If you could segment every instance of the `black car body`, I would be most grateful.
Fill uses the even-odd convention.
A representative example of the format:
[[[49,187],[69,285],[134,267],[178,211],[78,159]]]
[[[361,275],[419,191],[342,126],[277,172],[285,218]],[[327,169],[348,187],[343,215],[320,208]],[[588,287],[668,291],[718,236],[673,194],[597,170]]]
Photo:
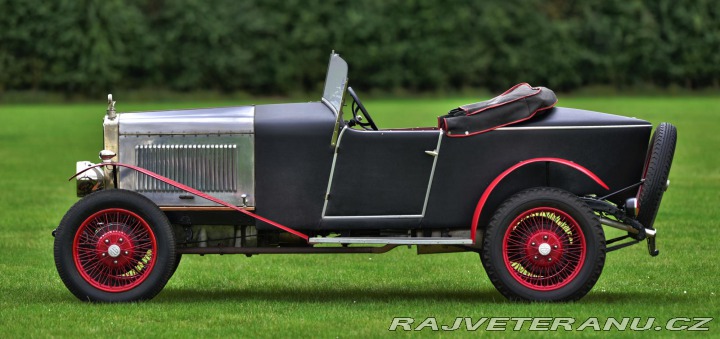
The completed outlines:
[[[161,290],[184,254],[339,253],[381,253],[400,245],[417,245],[419,253],[478,251],[493,283],[507,298],[526,300],[573,300],[584,296],[598,279],[606,252],[647,239],[651,254],[656,255],[654,221],[667,181],[676,138],[675,127],[662,123],[651,140],[652,125],[644,120],[556,106],[552,91],[521,84],[492,100],[456,109],[439,119],[438,127],[378,129],[353,90],[347,87],[347,64],[336,54],[331,55],[323,98],[318,102],[117,114],[111,98],[104,124],[105,149],[101,153],[102,163],[78,162],[78,196],[85,196],[66,215],[56,232],[55,256],[58,270],[68,288],[82,300],[121,301],[149,299]],[[629,232],[624,238],[606,241],[601,224]],[[346,91],[353,99],[352,111],[343,113]],[[619,246],[605,246],[623,240]]]

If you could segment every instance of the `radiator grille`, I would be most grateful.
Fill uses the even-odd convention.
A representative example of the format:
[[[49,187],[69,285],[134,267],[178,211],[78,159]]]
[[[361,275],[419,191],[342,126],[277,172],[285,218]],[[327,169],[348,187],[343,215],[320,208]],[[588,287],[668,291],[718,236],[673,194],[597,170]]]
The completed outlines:
[[[230,144],[198,145],[184,145],[139,145],[135,147],[135,154],[138,166],[162,175],[204,192],[235,192],[237,188],[238,158],[238,145]],[[137,174],[137,191],[142,192],[182,192],[174,187],[141,174]]]

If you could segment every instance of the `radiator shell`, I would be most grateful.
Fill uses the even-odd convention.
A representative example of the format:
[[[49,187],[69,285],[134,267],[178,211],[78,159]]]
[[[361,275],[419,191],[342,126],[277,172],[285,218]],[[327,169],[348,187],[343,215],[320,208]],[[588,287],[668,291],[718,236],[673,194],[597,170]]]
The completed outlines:
[[[130,113],[119,114],[119,161],[139,166],[210,194],[235,205],[255,206],[254,141],[254,106],[241,107]],[[132,171],[119,169],[118,187],[139,192],[161,206],[216,206],[211,202],[192,196],[171,186]]]

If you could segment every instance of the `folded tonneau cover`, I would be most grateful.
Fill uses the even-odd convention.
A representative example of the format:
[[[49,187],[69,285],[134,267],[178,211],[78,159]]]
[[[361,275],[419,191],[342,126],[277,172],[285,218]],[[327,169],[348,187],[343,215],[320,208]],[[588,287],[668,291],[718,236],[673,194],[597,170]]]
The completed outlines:
[[[532,87],[526,83],[520,83],[495,98],[485,101],[461,106],[452,110],[446,115],[438,117],[438,127],[446,131],[447,135],[451,137],[464,137],[483,133],[504,126],[530,119],[538,112],[551,108],[557,103],[557,98],[552,90],[544,87]]]

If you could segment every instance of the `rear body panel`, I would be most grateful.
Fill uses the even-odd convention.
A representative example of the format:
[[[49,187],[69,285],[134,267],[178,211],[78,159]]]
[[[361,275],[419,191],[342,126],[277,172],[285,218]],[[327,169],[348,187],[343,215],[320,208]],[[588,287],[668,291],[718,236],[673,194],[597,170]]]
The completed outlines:
[[[467,138],[449,138],[444,140],[426,216],[420,226],[431,228],[465,228],[472,223],[473,210],[485,188],[504,170],[524,160],[543,157],[552,157],[572,161],[590,170],[608,185],[611,190],[605,190],[588,177],[572,168],[560,164],[550,163],[531,164],[521,168],[504,179],[491,195],[485,207],[486,213],[481,216],[480,226],[486,225],[494,210],[507,198],[525,188],[543,186],[563,188],[577,195],[596,194],[600,196],[622,189],[640,181],[648,141],[652,127],[647,121],[600,113],[564,108],[555,108],[540,117],[520,124]],[[613,196],[610,200],[620,204],[627,198],[635,195],[636,189]]]

